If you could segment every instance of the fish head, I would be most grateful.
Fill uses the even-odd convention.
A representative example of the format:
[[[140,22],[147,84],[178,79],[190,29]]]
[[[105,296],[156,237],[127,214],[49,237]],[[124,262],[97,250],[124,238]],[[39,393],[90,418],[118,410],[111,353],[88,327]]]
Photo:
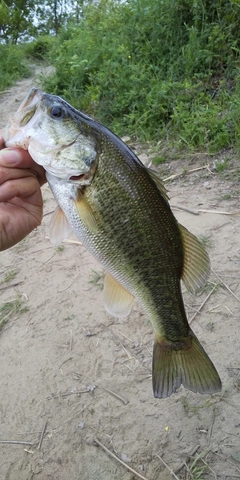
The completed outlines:
[[[4,135],[5,143],[7,147],[20,147],[28,150],[35,162],[44,167],[47,172],[65,181],[78,182],[83,185],[89,184],[93,177],[96,167],[98,157],[95,138],[91,134],[81,123],[77,117],[77,111],[61,98],[54,95],[47,94],[37,88],[32,88],[21,104],[16,113],[11,116]]]

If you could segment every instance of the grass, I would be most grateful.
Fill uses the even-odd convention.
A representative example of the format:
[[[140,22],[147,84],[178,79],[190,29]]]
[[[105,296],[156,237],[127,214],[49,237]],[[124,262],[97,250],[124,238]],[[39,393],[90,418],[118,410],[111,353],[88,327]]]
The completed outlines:
[[[205,235],[201,236],[198,239],[202,245],[205,249],[211,248],[214,246],[213,239],[212,241],[211,236],[206,236],[208,235],[204,236]]]
[[[201,453],[197,455],[189,467],[188,466],[189,470],[187,473],[187,475],[186,480],[188,479],[195,480],[204,480],[204,478],[203,476],[208,468],[207,464],[202,464],[201,461],[202,457],[206,455],[206,452],[201,452]]]
[[[23,305],[23,301],[21,297],[19,295],[18,297],[12,300],[7,300],[9,301],[3,302],[0,306],[0,329],[2,328],[4,324],[6,324],[9,319],[15,314],[21,314],[27,312],[29,309],[29,307]]]
[[[103,290],[104,283],[103,285],[103,283],[105,274],[104,271],[99,271],[92,270],[92,272],[90,276],[90,279],[88,283],[92,284],[93,285],[97,288],[101,290]]]
[[[11,281],[16,277],[17,273],[17,271],[13,270],[9,270],[11,271],[7,272],[4,278],[1,283],[7,283]]]
[[[63,252],[65,248],[65,246],[64,245],[60,245],[56,247],[56,252],[59,253]]]

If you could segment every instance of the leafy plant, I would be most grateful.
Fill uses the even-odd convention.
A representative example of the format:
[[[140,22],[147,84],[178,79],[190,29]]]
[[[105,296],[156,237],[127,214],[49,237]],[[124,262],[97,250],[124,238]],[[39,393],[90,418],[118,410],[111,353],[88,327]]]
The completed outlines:
[[[20,313],[21,314],[29,310],[28,306],[23,306],[23,301],[22,299],[19,295],[17,298],[4,302],[0,305],[0,330],[4,324],[16,313]]]

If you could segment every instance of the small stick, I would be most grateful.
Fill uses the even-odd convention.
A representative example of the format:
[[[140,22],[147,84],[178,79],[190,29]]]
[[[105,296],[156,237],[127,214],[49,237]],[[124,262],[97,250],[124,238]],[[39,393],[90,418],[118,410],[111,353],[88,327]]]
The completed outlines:
[[[7,440],[0,440],[0,443],[5,444],[15,444],[28,445],[32,446],[35,444],[32,442],[23,441]]]
[[[186,464],[187,460],[193,456],[197,451],[199,449],[200,445],[196,445],[187,455],[186,453],[187,458],[185,462],[183,462],[176,468],[175,469],[175,473],[178,473]]]
[[[221,211],[209,210],[203,209],[199,209],[198,212],[203,213],[219,214],[226,215],[240,215],[240,211],[230,212]]]
[[[215,410],[213,407],[212,415],[212,419],[210,427],[208,431],[208,443],[210,444],[212,433],[213,427],[215,420]]]
[[[227,284],[223,282],[223,281],[213,269],[211,269],[213,273],[218,279],[225,287],[234,297],[235,298],[240,302],[240,300],[234,293]]]
[[[46,420],[43,426],[43,427],[40,438],[39,443],[37,449],[38,450],[40,450],[42,444],[43,438],[47,425],[47,420]]]
[[[76,240],[66,239],[61,242],[62,243],[67,243],[71,244],[82,245],[82,243]],[[49,236],[44,237],[49,240]]]
[[[73,338],[72,328],[71,330],[70,328],[70,342],[69,346],[70,352],[72,350]]]
[[[78,415],[82,413],[92,402],[90,402],[90,403],[86,405],[79,411],[75,413],[75,415],[67,419],[63,422],[52,428],[52,430],[56,430],[59,427],[66,423],[67,423],[72,420]]]
[[[202,458],[201,460],[213,474],[213,475],[215,479],[216,480],[217,480],[217,476],[213,469],[208,465],[206,461]]]
[[[181,210],[185,211],[194,215],[199,215],[199,211],[190,209],[188,208],[186,208],[182,206],[175,205],[171,205],[171,208],[174,209]]]
[[[118,394],[107,388],[103,387],[102,387],[103,389],[118,399],[122,401],[124,405],[126,405],[130,402],[129,401]]]
[[[121,460],[106,447],[96,438],[95,437],[94,442],[99,446],[105,451],[112,457],[116,460],[127,469],[130,471],[139,478],[143,480],[147,480],[148,479],[137,472],[124,462]]]
[[[191,323],[195,318],[201,310],[208,300],[212,294],[215,290],[216,287],[214,286],[212,290],[209,293],[203,302],[200,306],[199,308],[191,318],[189,321],[189,324],[191,324]]]
[[[19,282],[14,283],[4,286],[0,287],[0,290],[4,290],[8,288],[14,287],[24,283],[23,281],[19,281]]]
[[[43,214],[43,217],[47,216],[53,213],[54,213],[55,209],[53,210],[52,210]]]
[[[156,457],[158,457],[164,465],[169,471],[173,477],[177,480],[179,480],[179,478],[174,472],[164,461],[157,453]]]
[[[73,394],[78,394],[89,393],[89,390],[81,390],[83,391],[78,390],[76,391],[68,392],[64,393],[54,394],[47,396],[46,399],[48,399],[48,400],[53,398],[57,398],[61,396],[63,397],[72,395]]]
[[[71,244],[82,245],[82,243],[80,241],[68,239],[64,239],[62,243],[67,243]]]
[[[182,172],[178,174],[172,175],[170,177],[163,179],[163,183],[164,182],[171,180],[172,180],[178,177],[188,175],[186,174],[194,173],[194,172],[210,168],[206,165],[206,166],[196,168],[189,170],[185,172]]]

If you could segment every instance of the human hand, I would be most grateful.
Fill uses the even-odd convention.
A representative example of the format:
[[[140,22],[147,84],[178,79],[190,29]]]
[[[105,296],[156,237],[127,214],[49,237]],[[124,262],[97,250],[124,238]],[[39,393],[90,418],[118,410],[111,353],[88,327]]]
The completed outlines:
[[[40,186],[46,182],[44,169],[33,161],[27,150],[16,148],[12,149],[4,148],[4,140],[0,131],[0,251],[11,247],[20,241],[41,223],[43,210],[43,201]]]

